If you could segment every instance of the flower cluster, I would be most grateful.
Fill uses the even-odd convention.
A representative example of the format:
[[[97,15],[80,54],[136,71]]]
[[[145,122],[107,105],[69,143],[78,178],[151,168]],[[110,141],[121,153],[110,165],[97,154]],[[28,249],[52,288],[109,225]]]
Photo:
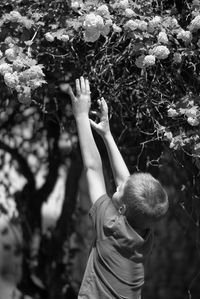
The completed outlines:
[[[163,60],[161,59],[165,59],[169,56],[170,52],[169,49],[165,46],[161,45],[157,46],[154,47],[154,48],[149,51],[149,54],[153,55],[158,59]]]
[[[102,35],[106,35],[109,33],[111,25],[112,25],[112,20],[110,19],[105,20],[105,22],[101,15],[93,13],[90,13],[85,16],[85,20],[84,21],[83,26],[85,30],[84,34],[84,38],[86,42],[95,42],[99,38],[102,33]],[[107,11],[104,6],[104,12],[106,12]],[[100,10],[101,14],[103,10]]]
[[[18,24],[22,25],[28,29],[29,29],[34,25],[34,21],[33,20],[21,15],[18,11],[12,11],[8,14],[3,15],[3,16],[0,21],[0,27],[5,23],[9,22],[16,23],[20,23]]]
[[[186,43],[190,42],[192,37],[192,35],[190,31],[186,31],[182,29],[183,30],[179,30],[181,31],[177,34],[177,39],[181,39],[182,40]]]
[[[12,45],[12,47],[5,50],[3,58],[0,61],[0,75],[2,75],[5,83],[11,90],[15,90],[17,92],[19,101],[24,104],[29,104],[31,101],[31,92],[41,86],[45,82],[44,78],[44,74],[42,70],[43,66],[42,65],[38,65],[36,60],[35,60],[23,53],[23,48]]]

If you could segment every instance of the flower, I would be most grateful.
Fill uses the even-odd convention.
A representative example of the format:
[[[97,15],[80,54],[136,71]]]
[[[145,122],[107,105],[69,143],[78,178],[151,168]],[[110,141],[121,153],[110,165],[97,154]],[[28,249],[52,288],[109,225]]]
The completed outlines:
[[[169,41],[166,33],[165,32],[161,32],[158,34],[158,38],[156,39],[158,39],[158,43],[168,44]]]
[[[1,64],[0,65],[0,73],[1,75],[5,75],[7,73],[12,73],[13,70],[12,69],[11,65],[7,63],[3,63]]]
[[[131,30],[132,31],[136,30],[138,27],[138,23],[136,21],[131,20],[127,21],[124,25],[124,28],[127,29]]]
[[[8,87],[12,88],[16,88],[14,87],[18,84],[19,80],[18,77],[17,72],[13,72],[15,73],[5,73],[4,78],[5,83]]]
[[[104,31],[104,23],[103,19],[100,15],[96,15],[93,13],[89,13],[91,14],[86,15],[85,20],[83,24],[83,26],[85,30],[84,34],[84,38],[86,42],[94,42],[99,38],[101,33],[104,34],[103,29]]]
[[[182,59],[182,55],[181,54],[176,52],[176,53],[173,54],[173,62],[176,63],[181,63]]]
[[[147,22],[138,20],[137,24],[138,22],[138,29],[142,31],[148,30],[147,29]]]
[[[149,20],[149,26],[153,27],[157,27],[161,24],[162,20],[163,19],[159,16],[155,16],[150,22]]]
[[[149,54],[156,56],[156,58],[161,59],[166,59],[170,53],[169,49],[165,46],[161,45],[159,46],[157,46],[153,48],[153,49],[149,51]]]
[[[193,32],[194,31],[198,31],[196,30],[200,29],[200,15],[197,15],[191,22],[189,26],[188,25],[189,30]]]
[[[120,33],[122,30],[122,28],[115,24],[113,24],[112,28],[113,26],[113,31],[117,33]]]
[[[24,91],[23,92],[18,94],[18,101],[23,104],[29,105],[31,102],[31,91],[29,87],[24,87]]]
[[[128,8],[126,8],[125,11],[125,16],[128,18],[130,18],[134,16],[135,14],[135,13],[132,9]]]
[[[181,30],[177,35],[177,39],[180,39],[184,41],[185,42],[190,42],[192,36],[190,31]]]
[[[19,71],[24,67],[24,65],[23,61],[19,58],[18,58],[14,61],[13,62],[13,68],[14,70]]]
[[[16,58],[17,57],[16,52],[14,48],[10,48],[6,50],[5,53],[6,58],[10,61],[14,61]]]
[[[187,121],[191,126],[195,126],[199,125],[199,120],[196,118],[192,117],[188,117],[187,120]]]
[[[11,22],[17,22],[21,21],[22,17],[20,13],[17,11],[11,11],[9,15],[9,18]]]
[[[167,140],[171,141],[173,138],[173,136],[171,132],[170,131],[166,131],[164,132],[164,136]]]
[[[3,54],[1,50],[0,51],[0,60],[3,56]]]
[[[99,6],[97,10],[97,14],[101,16],[102,17],[106,18],[110,18],[110,14],[109,11],[108,6],[104,4],[104,5]]]
[[[50,42],[53,42],[54,40],[54,36],[49,32],[48,31],[45,35],[46,40]]]
[[[169,108],[168,111],[168,116],[173,118],[177,116],[178,116],[178,114],[176,110],[172,108]]]
[[[143,64],[143,65],[148,67],[149,66],[155,65],[155,61],[156,57],[153,55],[147,55],[144,57]]]
[[[118,7],[122,9],[126,9],[129,5],[129,1],[127,0],[121,0],[118,5]]]
[[[65,34],[61,35],[60,39],[64,42],[70,41],[69,40],[69,35]]]

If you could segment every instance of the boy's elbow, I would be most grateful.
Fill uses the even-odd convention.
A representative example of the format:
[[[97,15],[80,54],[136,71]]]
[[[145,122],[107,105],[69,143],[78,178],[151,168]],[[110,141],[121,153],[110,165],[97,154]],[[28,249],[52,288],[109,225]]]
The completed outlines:
[[[102,164],[101,160],[92,160],[94,159],[91,160],[86,163],[85,164],[85,169],[88,170],[92,170],[97,172],[102,170]]]

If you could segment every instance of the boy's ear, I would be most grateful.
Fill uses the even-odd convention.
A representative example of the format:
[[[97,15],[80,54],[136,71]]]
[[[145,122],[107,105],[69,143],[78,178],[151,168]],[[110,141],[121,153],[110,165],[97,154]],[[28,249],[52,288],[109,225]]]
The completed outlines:
[[[126,211],[126,206],[127,205],[123,204],[119,207],[119,211],[118,209],[120,215],[124,215]]]

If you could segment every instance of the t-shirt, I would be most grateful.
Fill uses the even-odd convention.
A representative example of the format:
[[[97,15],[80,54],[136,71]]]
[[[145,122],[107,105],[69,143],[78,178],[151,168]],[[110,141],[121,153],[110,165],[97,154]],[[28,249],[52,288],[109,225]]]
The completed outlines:
[[[79,292],[78,299],[106,299],[110,298],[129,299],[140,299],[141,293],[141,288],[144,283],[144,269],[145,261],[150,252],[152,247],[153,235],[151,230],[148,230],[145,237],[141,237],[129,224],[125,216],[119,214],[112,201],[107,195],[102,195],[94,204],[89,212],[96,231],[96,236],[89,257],[86,268],[81,287]]]

